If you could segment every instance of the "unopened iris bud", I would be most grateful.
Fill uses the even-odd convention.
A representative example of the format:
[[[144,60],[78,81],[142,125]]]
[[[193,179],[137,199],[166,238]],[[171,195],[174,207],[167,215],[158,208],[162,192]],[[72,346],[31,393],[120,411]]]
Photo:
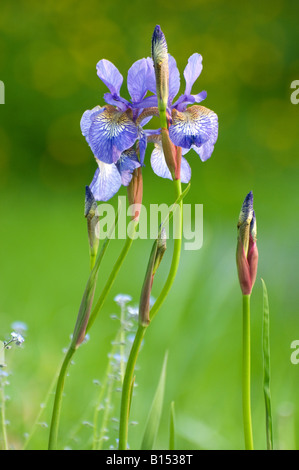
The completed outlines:
[[[138,222],[140,214],[143,195],[143,184],[142,171],[140,167],[137,167],[133,172],[131,181],[127,189],[128,199],[130,207],[132,219]]]
[[[150,322],[149,311],[150,313],[150,305],[151,293],[154,277],[163,257],[166,250],[166,233],[163,227],[158,237],[153,246],[148,265],[144,281],[140,298],[139,311],[139,320],[142,326],[147,326]]]
[[[253,195],[251,191],[246,197],[243,203],[239,218],[238,225],[237,261],[237,266],[240,285],[243,295],[250,295],[256,278],[258,259],[258,252],[256,242],[256,222],[255,213],[253,209]]]
[[[161,262],[167,247],[166,240],[167,239],[166,235],[166,231],[164,227],[161,230],[161,231],[157,240],[157,247],[154,265],[153,270],[153,274],[154,276]]]
[[[152,57],[154,64],[156,80],[156,90],[157,94],[158,104],[159,111],[166,111],[168,101],[169,91],[169,78],[168,57],[168,53],[166,40],[164,35],[159,25],[158,24],[155,28],[152,38]]]
[[[165,159],[167,165],[169,169],[173,179],[177,179],[179,178],[176,178],[177,172],[178,163],[177,160],[177,149],[170,139],[168,129],[164,128],[161,129],[162,146]]]
[[[96,202],[92,192],[88,186],[86,186],[85,201],[85,209],[84,214],[87,220],[88,237],[89,243],[90,255],[91,269],[93,268],[97,253],[99,244],[99,238],[97,234],[97,225],[99,220],[97,203]]]

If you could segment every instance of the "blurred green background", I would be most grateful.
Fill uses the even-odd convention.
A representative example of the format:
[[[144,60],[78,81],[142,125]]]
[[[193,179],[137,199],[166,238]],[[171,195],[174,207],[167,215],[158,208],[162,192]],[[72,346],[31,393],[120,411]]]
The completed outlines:
[[[236,225],[243,198],[251,189],[254,193],[258,230],[259,266],[257,282],[252,295],[252,405],[255,448],[265,449],[265,417],[262,386],[262,301],[261,276],[267,283],[270,305],[272,392],[275,448],[299,449],[299,409],[298,404],[299,366],[291,363],[291,342],[299,338],[298,289],[298,107],[290,102],[291,82],[299,78],[298,33],[298,2],[280,0],[247,2],[211,0],[121,2],[65,0],[59,2],[30,0],[1,2],[0,29],[0,78],[5,84],[5,105],[0,106],[0,190],[1,194],[0,255],[0,340],[8,337],[13,321],[24,321],[28,327],[24,349],[8,353],[8,369],[11,373],[7,406],[9,440],[17,449],[22,445],[24,433],[29,432],[62,358],[62,349],[68,345],[89,270],[86,222],[83,216],[85,185],[90,183],[97,165],[80,131],[79,122],[84,111],[102,103],[106,89],[96,74],[95,65],[102,57],[111,60],[125,77],[133,61],[150,55],[151,35],[156,24],[160,24],[166,36],[170,53],[176,58],[184,90],[183,70],[190,55],[197,51],[203,55],[203,72],[193,88],[194,94],[207,89],[208,97],[204,104],[219,115],[219,138],[211,159],[203,164],[194,152],[187,154],[192,170],[192,185],[185,202],[204,204],[204,245],[200,251],[183,251],[179,272],[171,294],[148,331],[138,363],[136,395],[132,405],[132,419],[140,423],[130,429],[129,442],[131,448],[138,448],[166,349],[169,353],[165,405],[156,448],[167,448],[169,404],[175,400],[178,449],[243,449],[241,402],[241,341],[242,329],[241,296],[235,267]],[[92,380],[102,380],[117,325],[109,316],[118,310],[113,298],[117,293],[128,293],[137,304],[151,244],[148,240],[136,240],[86,344],[78,351],[66,385],[59,445],[83,449],[92,431],[87,427],[78,431],[76,441],[70,438],[77,424],[90,419],[97,390]],[[144,203],[173,203],[173,189],[170,181],[159,179],[151,170],[148,149],[144,180]],[[98,292],[122,246],[122,240],[111,243],[100,272]],[[171,241],[152,292],[156,297],[168,270],[172,248]],[[29,445],[34,449],[47,448],[48,428],[41,426]],[[49,422],[50,405],[41,420]],[[124,81],[121,96],[128,96]]]

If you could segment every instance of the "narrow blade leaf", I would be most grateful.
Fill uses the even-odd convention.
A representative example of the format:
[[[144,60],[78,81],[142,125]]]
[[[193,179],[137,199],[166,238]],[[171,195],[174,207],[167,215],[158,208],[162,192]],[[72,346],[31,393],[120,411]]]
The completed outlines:
[[[169,450],[175,450],[176,448],[175,439],[176,441],[175,426],[175,411],[174,402],[171,402],[170,411],[170,415],[169,434]]]
[[[167,359],[168,353],[166,353],[164,359],[163,365],[158,384],[155,394],[148,417],[143,439],[141,446],[141,450],[150,450],[154,449],[155,442],[160,422],[163,404],[166,378]]]
[[[267,290],[265,283],[261,278],[263,289],[263,363],[264,375],[263,384],[265,404],[266,418],[266,426],[267,450],[273,450],[273,443],[272,420],[271,400],[270,385],[270,340],[269,317],[269,304]]]

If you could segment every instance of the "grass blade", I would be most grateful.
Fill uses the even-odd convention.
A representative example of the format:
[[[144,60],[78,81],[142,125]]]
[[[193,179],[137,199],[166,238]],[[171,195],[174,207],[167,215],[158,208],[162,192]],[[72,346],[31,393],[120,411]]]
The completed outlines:
[[[175,412],[174,401],[172,401],[170,407],[170,417],[169,436],[169,450],[175,450],[176,448],[175,437],[176,439],[175,430]]]
[[[264,375],[263,384],[265,404],[266,418],[266,426],[267,450],[273,450],[273,443],[272,420],[271,402],[270,383],[270,341],[269,318],[269,304],[267,290],[265,283],[263,279],[261,279],[263,288],[263,363]]]
[[[155,394],[148,417],[143,439],[141,446],[141,450],[150,450],[154,449],[155,442],[160,422],[163,404],[166,376],[166,372],[167,360],[168,352],[165,355],[161,373],[160,376],[158,385]]]

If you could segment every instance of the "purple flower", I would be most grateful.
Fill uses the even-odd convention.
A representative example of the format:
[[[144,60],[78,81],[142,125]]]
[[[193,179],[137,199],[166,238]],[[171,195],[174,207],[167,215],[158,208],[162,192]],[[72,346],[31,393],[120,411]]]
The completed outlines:
[[[169,114],[169,136],[172,142],[177,146],[182,148],[182,154],[184,155],[192,148],[197,152],[202,161],[206,161],[212,154],[218,135],[218,118],[216,114],[207,108],[193,103],[199,103],[205,99],[207,95],[206,90],[196,94],[191,93],[193,85],[196,80],[199,76],[202,70],[202,56],[196,52],[189,58],[188,63],[184,71],[184,75],[186,84],[184,93],[175,101],[174,100],[180,89],[180,75],[174,58],[168,53],[169,81],[169,94],[167,110]],[[172,179],[172,177],[165,160],[162,147],[159,143],[155,143],[155,148],[151,157],[151,162],[154,172],[159,176]],[[182,156],[181,173],[181,178],[182,182],[188,182],[191,177],[191,170],[187,161]],[[157,106],[158,101],[156,96],[147,97],[147,103],[151,106]],[[155,94],[155,85],[148,79],[149,90]]]
[[[137,124],[136,120],[143,110],[142,103],[146,108],[145,96],[148,90],[148,85],[151,81],[151,64],[150,59],[141,59],[134,63],[128,72],[127,83],[128,90],[131,97],[131,102],[121,97],[120,90],[123,82],[123,78],[119,71],[110,61],[103,59],[97,65],[97,73],[99,77],[108,88],[110,92],[103,95],[107,105],[103,106],[97,106],[91,110],[85,111],[80,122],[81,130],[95,157],[99,167],[96,172],[90,186],[96,200],[101,201],[107,201],[117,192],[122,184],[126,186],[131,182],[133,170],[143,164],[146,145],[146,136],[141,125],[149,121],[151,115]],[[132,147],[139,138],[139,159]],[[140,105],[137,109],[133,106],[136,102]]]
[[[108,88],[110,92],[103,95],[107,105],[102,107],[98,106],[90,110],[85,111],[81,120],[81,130],[91,148],[95,157],[101,161],[109,164],[117,162],[123,152],[133,146],[136,141],[142,134],[141,124],[137,125],[136,120],[146,105],[144,98],[148,90],[148,81],[151,82],[149,76],[151,72],[149,59],[141,59],[134,63],[128,72],[127,83],[128,90],[131,97],[131,102],[121,97],[120,93],[120,89],[123,82],[123,78],[119,71],[110,61],[103,59],[97,63],[97,73],[99,77]],[[139,105],[138,109],[134,106],[137,101]],[[145,155],[141,155],[141,161]]]
[[[136,153],[132,148],[123,152],[116,163],[108,164],[97,159],[96,159],[98,166],[91,183],[90,188],[96,201],[107,201],[115,195],[120,189],[121,185],[128,186],[131,181],[134,170],[141,166]]]

